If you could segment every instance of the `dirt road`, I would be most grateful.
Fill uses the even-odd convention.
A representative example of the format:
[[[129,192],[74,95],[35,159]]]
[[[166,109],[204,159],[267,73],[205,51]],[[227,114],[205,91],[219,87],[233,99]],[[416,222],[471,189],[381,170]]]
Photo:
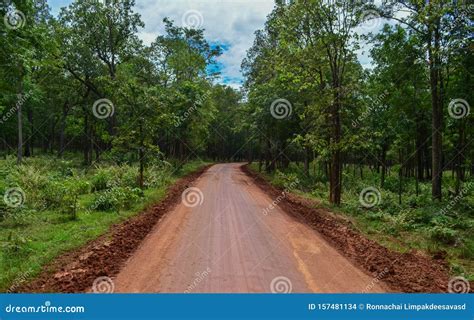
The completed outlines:
[[[271,209],[269,204],[278,199],[271,199],[240,170],[240,164],[219,164],[212,167],[199,178],[187,198],[161,220],[126,264],[114,281],[116,292],[361,292],[383,292],[388,290],[384,284],[361,271],[329,245],[317,232],[291,218],[277,207]]]

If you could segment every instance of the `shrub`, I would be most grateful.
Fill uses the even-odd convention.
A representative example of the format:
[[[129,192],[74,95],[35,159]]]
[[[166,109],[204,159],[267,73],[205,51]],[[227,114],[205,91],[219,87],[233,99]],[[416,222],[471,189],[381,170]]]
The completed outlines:
[[[91,180],[92,187],[92,191],[102,191],[107,189],[111,189],[115,187],[137,187],[138,170],[136,166],[122,165],[121,166],[99,167],[96,171]]]
[[[11,208],[8,207],[3,200],[4,199],[0,199],[0,219],[3,219],[8,216],[11,211]],[[3,194],[3,193],[4,192],[0,193]]]
[[[63,199],[67,191],[67,190],[63,182],[56,181],[52,180],[47,182],[47,183],[43,188],[38,190],[38,194],[37,198],[35,202],[39,205],[40,209],[60,208],[63,202]]]
[[[119,182],[122,187],[138,187],[138,169],[137,167],[127,166],[121,166],[120,169]]]
[[[7,253],[8,254],[13,254],[18,255],[27,254],[33,250],[30,245],[31,240],[27,239],[27,238],[20,235],[15,234],[11,231],[8,236],[7,241],[2,243],[1,247],[3,252]]]
[[[442,226],[435,226],[430,229],[429,233],[431,238],[436,241],[439,241],[445,244],[453,244],[456,242],[457,236],[457,232],[454,230],[450,228]]]
[[[62,211],[69,214],[74,221],[77,217],[78,197],[82,194],[87,193],[89,189],[89,184],[87,181],[80,179],[70,179],[64,182],[64,187],[65,187],[63,196],[61,200],[61,205]]]
[[[112,173],[110,169],[111,168],[106,168],[100,167],[102,168],[98,168],[94,175],[93,175],[91,180],[92,190],[93,192],[97,191],[101,191],[107,189],[109,181],[114,180],[115,178]]]
[[[277,171],[275,177],[274,183],[278,186],[280,187],[287,188],[296,187],[300,182],[296,173],[294,173],[286,174],[278,170]]]
[[[385,221],[386,219],[385,214],[381,211],[377,211],[375,212],[370,212],[366,215],[368,220],[375,221]]]
[[[92,210],[107,211],[114,210],[118,213],[122,209],[129,209],[143,194],[142,190],[138,188],[122,187],[116,187],[96,194],[93,205],[91,207]]]
[[[145,173],[145,187],[152,187],[154,188],[159,187],[169,182],[171,178],[172,171],[170,167],[166,165],[153,165],[149,167],[148,167]]]
[[[412,225],[427,224],[431,221],[432,215],[431,213],[424,210],[415,209],[411,208],[406,208],[402,210],[401,209],[399,217],[404,224]]]
[[[398,193],[399,189],[399,177],[395,175],[390,175],[392,176],[387,176],[385,179],[384,185],[384,189],[388,190],[394,193]]]

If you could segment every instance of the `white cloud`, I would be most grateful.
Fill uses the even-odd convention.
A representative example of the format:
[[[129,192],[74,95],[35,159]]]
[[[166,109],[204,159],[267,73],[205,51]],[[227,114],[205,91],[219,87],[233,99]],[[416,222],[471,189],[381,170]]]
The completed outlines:
[[[163,18],[168,17],[181,26],[183,22],[183,17],[192,24],[198,22],[205,30],[205,36],[208,41],[228,44],[230,47],[217,61],[223,64],[222,77],[228,79],[235,79],[230,83],[234,87],[238,86],[238,79],[242,78],[240,67],[243,58],[253,43],[255,30],[263,28],[267,16],[273,8],[274,0],[146,0],[136,0],[136,11],[140,13],[145,24],[145,29],[140,31],[139,36],[146,44],[152,43],[156,36],[164,32]],[[190,10],[196,10],[198,14],[194,12],[189,13]],[[190,16],[184,16],[188,12]]]
[[[267,16],[274,7],[274,0],[136,0],[135,11],[139,13],[145,24],[145,28],[139,31],[139,37],[148,45],[159,35],[164,33],[164,25],[162,21],[166,16],[172,19],[177,25],[181,26],[186,13],[195,10],[198,14],[188,18],[187,22],[196,22],[192,18],[198,18],[199,26],[205,29],[206,39],[210,42],[224,43],[230,47],[218,58],[218,62],[222,64],[222,79],[231,79],[229,85],[239,88],[242,77],[240,70],[241,63],[248,49],[252,46],[254,38],[254,31],[263,28]],[[379,31],[387,20],[378,18],[371,20],[359,27],[355,31],[362,34]],[[359,60],[364,67],[371,67],[371,60],[368,54],[371,46],[361,42],[362,49],[357,52]],[[48,0],[56,14],[60,6],[67,5],[73,0]],[[381,0],[375,0],[375,4],[380,4]],[[393,24],[393,20],[388,23]]]

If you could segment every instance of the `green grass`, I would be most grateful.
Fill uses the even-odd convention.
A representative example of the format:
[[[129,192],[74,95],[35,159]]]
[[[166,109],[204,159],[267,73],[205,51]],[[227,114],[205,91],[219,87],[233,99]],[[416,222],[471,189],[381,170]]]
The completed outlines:
[[[25,189],[26,200],[22,208],[12,209],[4,206],[0,208],[0,243],[1,247],[0,262],[0,291],[5,292],[38,274],[43,266],[51,262],[54,258],[67,251],[81,246],[107,232],[110,226],[141,212],[148,206],[157,202],[164,197],[167,187],[181,177],[198,169],[207,163],[197,161],[189,162],[182,166],[167,164],[163,166],[153,167],[153,169],[161,168],[162,172],[155,177],[151,177],[155,172],[150,172],[148,181],[152,184],[137,197],[115,199],[110,190],[117,188],[121,190],[133,190],[136,186],[126,186],[126,176],[138,172],[134,166],[120,168],[112,165],[103,165],[99,168],[84,171],[80,163],[74,160],[66,161],[66,166],[62,167],[60,161],[46,157],[40,157],[27,160],[23,168],[19,169],[9,163],[10,159],[0,161],[0,168],[6,168],[0,174],[0,189],[2,196],[8,186],[19,186]],[[50,197],[51,192],[40,189],[44,177],[54,182],[55,189],[52,193],[60,193],[69,178],[69,173],[64,174],[63,169],[77,171],[75,179],[87,187],[79,192],[76,205],[76,215],[71,214],[70,202],[67,194],[56,203],[44,200]],[[104,191],[93,191],[92,185],[96,176],[102,170],[109,170],[110,180],[118,178],[112,173],[121,172],[119,187],[111,187]],[[113,198],[114,208],[103,212],[92,208],[101,193],[106,197]],[[23,174],[25,170],[30,172],[30,176],[18,177],[18,171]],[[46,184],[44,188],[49,188],[53,184]],[[133,179],[127,182],[134,184]]]
[[[452,194],[454,187],[454,180],[450,175],[446,174],[443,181],[444,201],[440,203],[433,203],[430,193],[431,187],[429,182],[419,183],[419,195],[416,195],[415,183],[414,179],[403,178],[402,204],[398,203],[398,175],[393,173],[387,177],[383,188],[380,187],[380,176],[368,168],[363,169],[362,179],[358,168],[356,172],[350,168],[344,170],[343,181],[343,200],[341,206],[337,207],[333,206],[328,202],[329,194],[329,186],[326,179],[319,170],[311,171],[309,177],[304,174],[302,167],[292,163],[288,169],[264,175],[272,184],[282,187],[286,187],[290,185],[298,186],[291,191],[318,201],[322,206],[350,219],[358,229],[368,237],[391,249],[403,252],[414,249],[430,254],[446,253],[446,257],[450,264],[452,273],[456,275],[462,275],[469,279],[474,280],[474,180],[472,176],[464,185],[466,191],[462,198],[455,200]],[[359,197],[362,190],[368,187],[375,187],[380,193],[380,201],[376,206],[369,208],[362,207]],[[254,171],[258,171],[258,163],[250,165]],[[454,205],[450,205],[450,201],[454,201]]]

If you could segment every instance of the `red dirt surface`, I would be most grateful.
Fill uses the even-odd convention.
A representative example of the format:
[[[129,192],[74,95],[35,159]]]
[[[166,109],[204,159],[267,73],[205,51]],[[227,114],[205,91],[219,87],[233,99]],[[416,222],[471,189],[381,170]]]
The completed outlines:
[[[46,267],[37,279],[17,290],[21,292],[79,292],[90,291],[94,280],[102,276],[114,278],[116,292],[269,292],[269,283],[283,275],[290,279],[293,292],[447,292],[449,269],[443,258],[431,258],[419,252],[400,253],[388,249],[362,235],[350,222],[319,206],[313,201],[291,194],[273,186],[260,175],[239,164],[222,164],[202,169],[183,178],[170,187],[164,199],[141,214],[111,227],[108,233],[83,247],[65,254]],[[190,186],[198,187],[204,195],[203,205],[191,208],[184,206],[181,200],[182,192]],[[267,214],[262,214],[276,198],[279,203]]]
[[[276,292],[384,292],[389,291],[382,281],[374,280],[373,276],[362,271],[330,245],[313,229],[291,217],[278,207],[269,208],[274,199],[269,196],[241,171],[239,163],[215,164],[195,181],[196,198],[203,200],[190,207],[184,202],[177,206],[160,221],[114,279],[115,292],[162,292],[166,293],[201,292],[233,293]]]
[[[350,222],[336,216],[327,210],[321,207],[315,202],[287,192],[278,205],[288,213],[307,224],[322,235],[331,245],[361,268],[375,275],[379,275],[378,279],[384,282],[395,292],[447,292],[450,278],[448,264],[442,259],[435,259],[418,252],[399,253],[386,248],[374,241],[368,239],[354,228]],[[253,181],[270,195],[275,198],[282,195],[283,190],[272,185],[261,175],[253,171],[246,165],[241,168],[248,176],[252,177]]]
[[[157,204],[152,206],[142,213],[118,224],[112,226],[108,233],[90,242],[79,250],[74,250],[59,257],[43,269],[39,277],[24,286],[17,289],[18,292],[60,292],[71,293],[88,291],[96,278],[103,276],[111,277],[119,272],[123,264],[133,253],[163,215],[181,201],[181,195],[184,190],[205,171],[209,165],[180,179],[168,189],[165,198]]]

